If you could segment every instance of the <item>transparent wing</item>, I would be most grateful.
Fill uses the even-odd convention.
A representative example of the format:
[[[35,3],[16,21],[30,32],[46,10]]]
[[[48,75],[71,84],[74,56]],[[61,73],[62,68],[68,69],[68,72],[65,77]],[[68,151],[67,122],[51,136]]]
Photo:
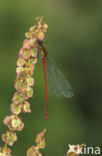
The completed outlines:
[[[58,97],[62,96],[62,95],[68,98],[71,98],[73,95],[72,88],[68,81],[66,80],[62,73],[57,67],[55,63],[52,58],[48,55],[46,58],[47,68],[47,72],[48,86],[48,90],[51,95],[54,94]]]

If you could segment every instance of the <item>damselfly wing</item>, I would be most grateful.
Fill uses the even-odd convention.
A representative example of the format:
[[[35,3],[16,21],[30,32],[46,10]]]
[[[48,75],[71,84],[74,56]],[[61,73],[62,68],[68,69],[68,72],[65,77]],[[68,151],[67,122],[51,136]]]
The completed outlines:
[[[62,73],[57,67],[55,63],[52,58],[48,55],[46,57],[46,64],[47,72],[48,88],[49,94],[54,94],[58,97],[64,96],[68,98],[71,98],[73,95],[72,88],[71,86]]]

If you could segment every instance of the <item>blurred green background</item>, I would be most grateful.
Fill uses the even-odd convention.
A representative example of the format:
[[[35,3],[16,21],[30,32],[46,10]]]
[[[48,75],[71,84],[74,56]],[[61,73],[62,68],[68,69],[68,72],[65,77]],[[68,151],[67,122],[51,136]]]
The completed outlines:
[[[43,66],[40,59],[38,63],[34,74],[35,82],[34,90],[35,92],[34,97],[30,100],[32,112],[31,114],[23,114],[22,118],[25,124],[24,130],[20,132],[17,132],[18,136],[18,140],[12,148],[11,148],[13,156],[22,156],[26,155],[26,150],[33,145],[36,134],[37,134],[45,128],[47,129],[46,138],[47,145],[45,150],[42,152],[44,156],[65,156],[68,149],[68,144],[79,144],[84,143],[89,146],[102,146],[102,1],[90,0],[58,0],[20,0],[1,0],[0,3],[0,136],[6,131],[7,127],[2,122],[3,118],[10,113],[9,109],[12,97],[15,90],[14,87],[14,80],[16,76],[16,62],[20,48],[22,47],[22,43],[25,38],[24,33],[28,31],[29,27],[35,24],[35,16],[43,16],[49,27],[47,35],[46,33],[45,44],[50,54],[53,58],[57,65],[71,84],[74,92],[74,97],[70,100],[63,97],[59,98],[55,97],[56,96],[49,97],[48,109],[49,113],[49,118],[46,122],[44,118],[45,106],[45,92],[44,83]],[[0,140],[0,146],[4,145]]]

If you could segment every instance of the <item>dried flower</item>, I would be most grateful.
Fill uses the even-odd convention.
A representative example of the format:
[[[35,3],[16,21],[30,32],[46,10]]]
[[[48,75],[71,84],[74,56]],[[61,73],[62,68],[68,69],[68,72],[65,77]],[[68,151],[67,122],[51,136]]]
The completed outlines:
[[[19,57],[17,62],[17,66],[21,66],[19,67],[24,66],[25,62],[24,58],[20,57]]]
[[[18,140],[17,139],[16,133],[15,133],[11,131],[6,131],[6,133],[4,134],[2,134],[2,139],[7,145],[12,146],[13,146],[14,142]]]
[[[28,101],[24,101],[23,110],[23,112],[28,113],[30,113],[31,112],[30,105]]]
[[[38,59],[39,51],[41,51],[41,47],[40,49],[39,46],[38,41],[43,41],[45,37],[45,32],[47,32],[48,26],[44,21],[43,23],[43,17],[37,17],[36,20],[37,20],[37,24],[33,26],[29,29],[29,32],[26,32],[25,35],[26,39],[23,41],[23,45],[19,52],[18,56],[16,72],[17,74],[14,87],[15,87],[16,91],[13,96],[11,105],[10,106],[10,110],[12,114],[5,117],[3,123],[8,126],[9,131],[7,131],[2,135],[2,139],[7,145],[12,146],[17,139],[16,133],[13,131],[20,131],[24,128],[24,124],[18,114],[23,113],[31,113],[30,104],[28,101],[29,98],[33,96],[34,92],[33,87],[35,83],[33,76],[33,73],[35,69],[35,65],[36,65]],[[39,134],[39,136],[38,134],[35,141],[37,145],[32,147],[28,149],[27,154],[27,156],[42,156],[42,154],[38,151],[41,149],[45,148],[46,142],[45,144],[44,133],[47,131],[45,130]],[[11,152],[9,148],[5,147],[4,148],[0,148],[0,156],[11,156]]]
[[[41,152],[40,154],[38,147],[37,149],[36,146],[33,146],[29,148],[27,152],[27,156],[42,156]]]
[[[35,142],[38,144],[39,148],[42,147],[40,148],[45,148],[45,142],[44,135],[46,131],[46,129],[43,130],[43,131],[36,136]]]
[[[17,103],[13,103],[10,105],[10,109],[12,113],[17,115],[21,113],[23,108],[23,105],[21,103],[15,104]]]
[[[37,135],[35,141],[37,145],[35,146],[30,147],[27,151],[27,156],[42,156],[42,155],[39,151],[40,149],[44,149],[46,144],[45,142],[44,135],[46,131],[46,130],[45,128],[42,132]]]
[[[13,156],[11,154],[11,150],[5,146],[3,147],[5,148],[0,147],[0,156]]]
[[[18,92],[16,92],[13,97],[12,101],[15,103],[19,103],[22,102],[23,96]]]
[[[18,130],[16,131],[20,131],[24,128],[24,124],[19,116],[12,114],[10,115],[5,117],[4,120],[4,124],[8,126],[9,130],[13,131]]]

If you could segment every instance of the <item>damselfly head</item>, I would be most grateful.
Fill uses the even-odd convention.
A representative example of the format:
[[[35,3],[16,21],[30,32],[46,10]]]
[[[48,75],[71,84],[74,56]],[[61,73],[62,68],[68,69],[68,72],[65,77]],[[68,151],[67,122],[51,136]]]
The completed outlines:
[[[43,44],[43,41],[41,40],[37,40],[38,46],[39,44],[40,51],[43,57],[46,57],[48,54],[48,52],[46,48]]]

